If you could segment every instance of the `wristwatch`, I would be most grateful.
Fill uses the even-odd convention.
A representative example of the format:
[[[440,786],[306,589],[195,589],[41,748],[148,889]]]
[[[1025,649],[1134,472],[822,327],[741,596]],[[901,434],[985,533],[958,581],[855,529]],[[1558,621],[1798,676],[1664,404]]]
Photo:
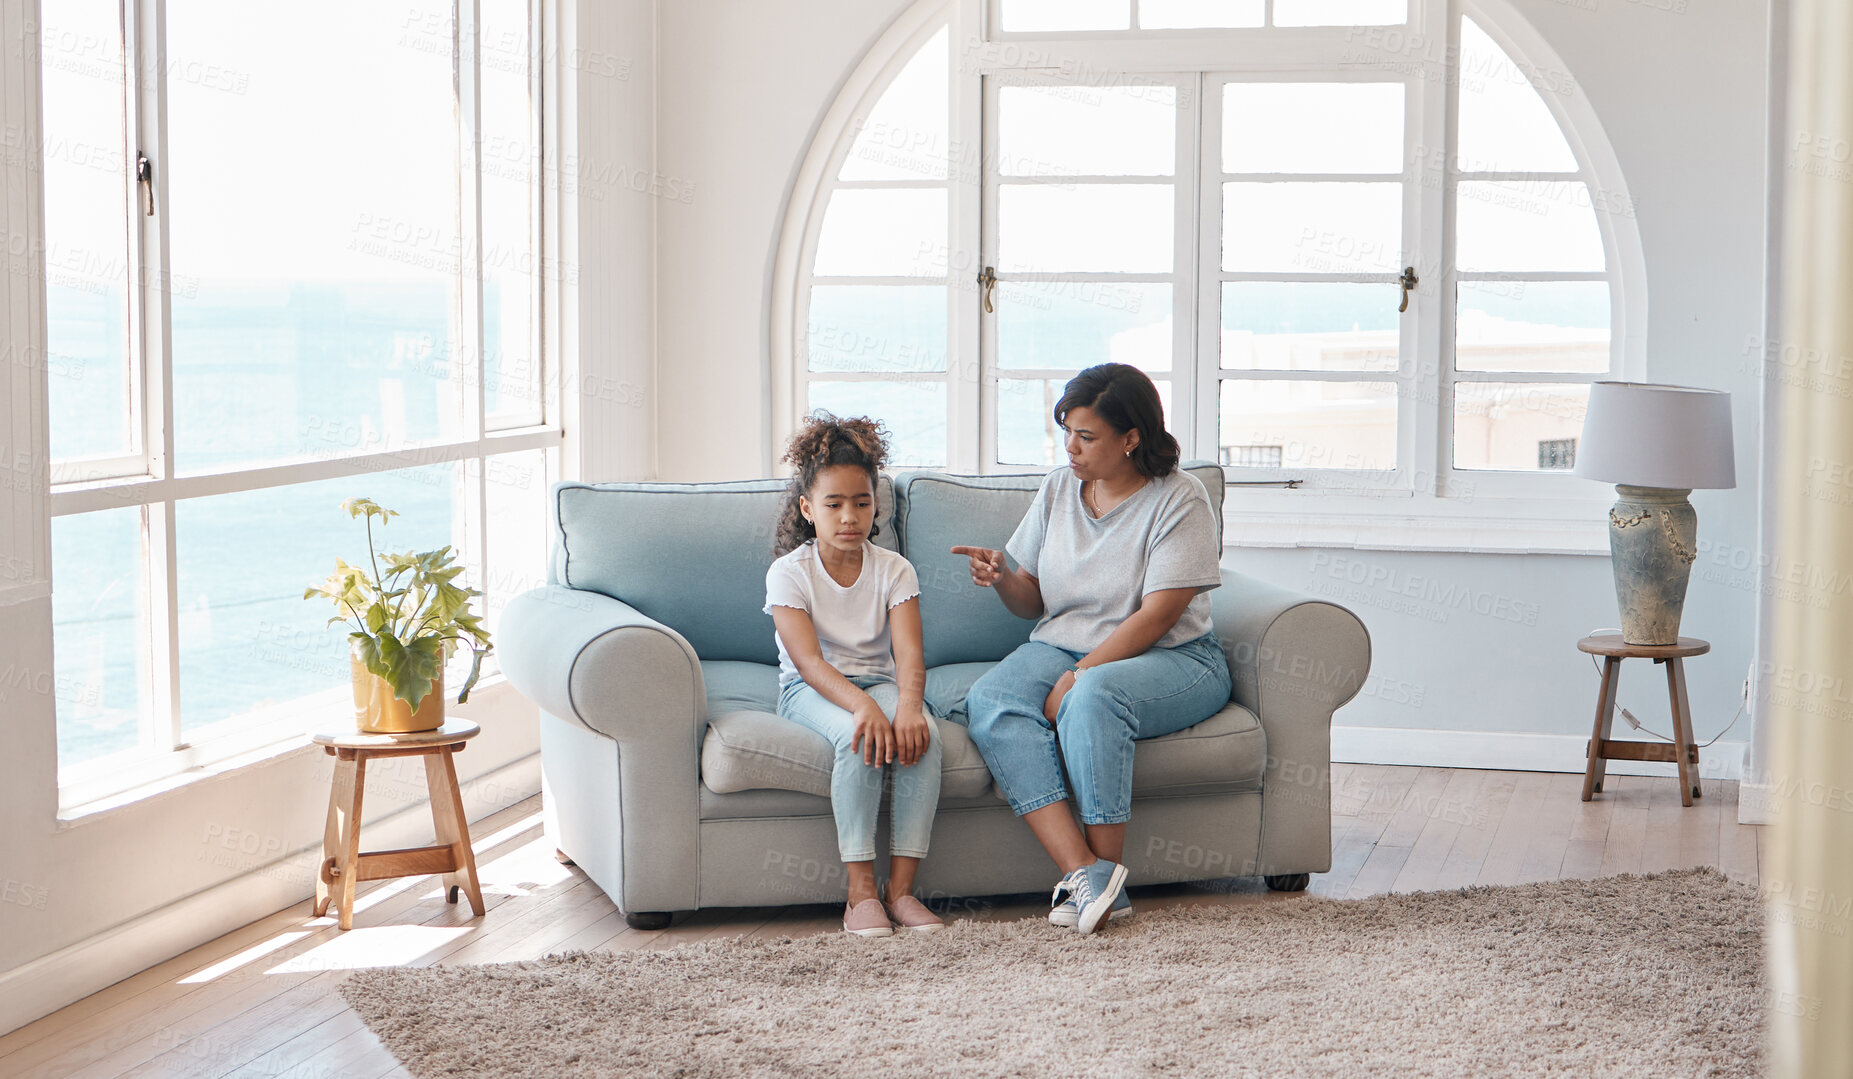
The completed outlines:
[[[1086,668],[1082,668],[1077,662],[1069,665],[1066,669],[1067,673],[1073,674],[1078,679],[1079,674],[1083,672]]]

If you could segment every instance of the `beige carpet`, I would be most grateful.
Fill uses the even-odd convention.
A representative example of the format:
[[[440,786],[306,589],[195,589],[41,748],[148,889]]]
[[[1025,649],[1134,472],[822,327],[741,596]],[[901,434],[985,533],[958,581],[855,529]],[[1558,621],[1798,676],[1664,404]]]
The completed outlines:
[[[1708,869],[1663,874],[1333,901],[1305,896],[1284,902],[1148,909],[1089,938],[1038,921],[962,922],[929,937],[863,940],[832,934],[793,939],[706,942],[663,952],[579,953],[496,967],[380,968],[356,973],[343,985],[348,1001],[417,1078],[439,1076],[1117,1076],[1163,1074],[1203,1076],[1734,1076],[1758,1074],[1762,1020],[1759,904],[1753,890]]]

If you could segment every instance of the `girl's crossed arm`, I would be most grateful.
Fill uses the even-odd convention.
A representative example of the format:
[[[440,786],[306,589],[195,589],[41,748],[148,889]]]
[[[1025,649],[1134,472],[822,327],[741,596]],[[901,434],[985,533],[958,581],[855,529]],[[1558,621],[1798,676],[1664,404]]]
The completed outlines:
[[[895,734],[892,726],[872,697],[845,677],[824,659],[810,615],[802,609],[776,605],[771,609],[776,631],[803,680],[826,699],[851,713],[856,729],[851,748],[861,751],[867,764],[893,762],[895,755]]]

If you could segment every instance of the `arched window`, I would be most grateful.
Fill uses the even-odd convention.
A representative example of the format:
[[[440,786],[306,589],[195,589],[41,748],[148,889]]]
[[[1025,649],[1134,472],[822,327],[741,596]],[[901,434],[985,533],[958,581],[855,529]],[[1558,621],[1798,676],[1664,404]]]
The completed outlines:
[[[1187,455],[1221,460],[1233,479],[1299,481],[1296,491],[1253,491],[1247,509],[1291,514],[1382,509],[1385,495],[1408,496],[1415,512],[1455,513],[1474,498],[1588,498],[1594,486],[1569,476],[1590,381],[1641,373],[1645,278],[1630,198],[1592,110],[1551,49],[1499,0],[1450,7],[1442,0],[953,0],[910,8],[860,66],[826,120],[798,181],[781,247],[772,314],[776,436],[812,408],[876,415],[891,426],[900,463],[986,471],[1032,471],[1062,460],[1049,407],[1076,369],[1111,359],[1151,373]]]

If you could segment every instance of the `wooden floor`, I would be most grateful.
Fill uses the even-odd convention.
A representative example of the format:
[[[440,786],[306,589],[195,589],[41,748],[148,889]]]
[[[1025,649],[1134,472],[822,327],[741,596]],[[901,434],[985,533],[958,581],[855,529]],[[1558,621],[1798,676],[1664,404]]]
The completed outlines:
[[[606,897],[577,870],[557,863],[544,836],[536,797],[472,825],[488,912],[481,922],[470,920],[468,904],[446,905],[433,877],[364,885],[353,932],[340,933],[329,918],[310,918],[307,903],[272,915],[101,991],[0,1039],[0,1074],[11,1078],[79,1076],[288,1076],[292,1079],[366,1079],[407,1074],[343,1003],[336,986],[356,967],[505,962],[567,950],[661,949],[708,938],[828,932],[840,927],[840,906],[812,906],[698,912],[661,931],[631,931]],[[1737,783],[1707,780],[1694,807],[1681,809],[1675,780],[1611,776],[1596,802],[1580,802],[1581,775],[1339,765],[1334,767],[1334,863],[1331,872],[1315,876],[1311,892],[1336,897],[1597,876],[1709,865],[1753,886],[1759,882],[1759,828],[1736,824]],[[1293,901],[1246,880],[1133,889],[1133,898],[1142,911],[1169,904]],[[1009,919],[1043,915],[1047,900],[1024,896],[969,904],[957,916]]]

